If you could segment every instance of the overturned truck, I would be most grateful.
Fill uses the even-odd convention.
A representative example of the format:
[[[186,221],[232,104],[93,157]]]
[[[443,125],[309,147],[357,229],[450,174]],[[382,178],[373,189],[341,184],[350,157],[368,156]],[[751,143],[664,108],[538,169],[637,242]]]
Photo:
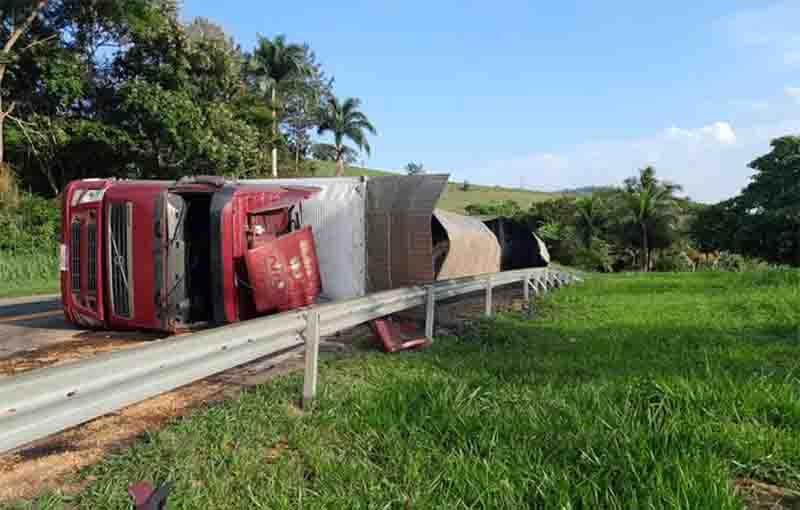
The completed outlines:
[[[448,175],[355,178],[283,179],[231,181],[216,177],[195,177],[174,181],[81,180],[70,183],[63,196],[61,267],[62,297],[66,319],[83,327],[175,331],[229,323],[313,304],[319,295],[328,300],[355,298],[371,292],[515,268],[547,265],[546,249],[527,228],[498,219],[484,220],[434,209],[447,184]]]

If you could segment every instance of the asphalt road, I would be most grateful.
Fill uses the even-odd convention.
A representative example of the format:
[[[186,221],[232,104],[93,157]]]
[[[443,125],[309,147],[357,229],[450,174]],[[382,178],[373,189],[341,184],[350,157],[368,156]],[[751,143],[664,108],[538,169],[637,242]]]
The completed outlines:
[[[60,296],[55,295],[22,298],[0,299],[0,359],[8,357],[16,353],[34,350],[50,345],[66,341],[85,331],[68,323],[64,318],[61,306]]]

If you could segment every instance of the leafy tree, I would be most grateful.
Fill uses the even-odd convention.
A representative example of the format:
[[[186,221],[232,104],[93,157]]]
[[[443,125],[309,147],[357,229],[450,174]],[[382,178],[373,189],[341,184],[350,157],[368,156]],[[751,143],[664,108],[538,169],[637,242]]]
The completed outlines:
[[[633,223],[638,227],[640,235],[642,256],[641,258],[642,270],[649,271],[653,247],[652,238],[659,233],[668,234],[673,225],[676,200],[675,193],[682,189],[679,185],[659,180],[656,176],[654,167],[648,166],[639,171],[639,175],[625,180],[624,197],[628,213]]]
[[[570,265],[574,263],[579,249],[574,225],[568,222],[563,222],[556,220],[549,220],[537,227],[535,231],[546,243],[550,254],[552,258],[564,264]]]
[[[277,35],[272,39],[259,37],[258,44],[250,59],[250,69],[258,89],[266,97],[272,113],[272,130],[273,138],[272,161],[272,175],[277,177],[277,144],[280,136],[279,129],[280,121],[278,112],[281,108],[279,92],[291,82],[301,80],[310,72],[306,62],[306,49],[301,45],[287,42],[284,35]]]
[[[537,229],[546,223],[555,222],[564,224],[568,224],[573,222],[577,212],[575,199],[570,197],[560,197],[556,199],[532,203],[525,216],[526,221],[532,229]]]
[[[25,1],[21,0],[7,1],[7,6],[0,10],[0,40],[2,44],[0,51],[0,166],[4,165],[5,160],[4,147],[4,124],[7,117],[11,119],[17,104],[12,98],[8,106],[4,105],[4,97],[9,89],[3,82],[9,67],[15,64],[22,54],[47,39],[31,38],[26,41],[24,37],[48,5],[48,0]]]
[[[185,29],[189,40],[193,42],[208,41],[214,41],[230,48],[235,48],[236,45],[232,38],[228,36],[220,25],[205,17],[197,17],[187,24]]]
[[[695,245],[703,251],[726,251],[764,259],[774,262],[800,265],[800,136],[783,136],[772,141],[770,152],[752,161],[749,165],[755,172],[750,182],[737,197],[716,204],[697,208],[690,223],[689,231]]]
[[[740,220],[741,216],[737,209],[735,200],[727,200],[717,204],[701,206],[693,211],[688,230],[689,236],[695,247],[703,253],[728,250],[738,252],[742,249],[737,239],[738,234],[742,227]]]
[[[465,211],[470,215],[483,216],[493,216],[514,217],[519,214],[522,210],[517,202],[511,199],[503,201],[493,201],[486,204],[470,204],[465,207]]]
[[[424,166],[422,163],[416,163],[412,161],[406,164],[405,169],[408,175],[419,175],[425,173]]]
[[[605,205],[601,198],[595,195],[590,195],[576,200],[575,205],[576,212],[575,225],[578,238],[584,248],[591,250],[595,241],[600,237],[608,219],[606,214]]]
[[[347,152],[350,148],[344,144],[345,139],[349,139],[356,145],[358,149],[370,154],[371,150],[366,133],[377,134],[376,130],[365,114],[359,110],[361,102],[355,98],[348,98],[341,102],[333,96],[328,99],[326,107],[321,113],[318,134],[323,135],[330,132],[334,138],[333,148],[336,154],[337,170],[336,176],[344,175]]]
[[[771,141],[772,151],[752,161],[749,166],[756,171],[751,181],[736,200],[738,212],[744,227],[742,234],[746,235],[744,244],[751,255],[768,258],[772,260],[800,265],[800,136],[784,136]]]
[[[150,24],[158,13],[152,4],[167,5],[167,0],[106,0],[102,2],[88,2],[77,0],[49,0],[18,40],[2,86],[2,93],[14,107],[13,115],[5,116],[13,121],[4,133],[3,153],[14,165],[27,188],[56,194],[66,181],[77,176],[114,174],[91,153],[88,147],[84,148],[83,160],[95,161],[102,171],[92,174],[92,167],[84,167],[66,157],[66,148],[72,145],[70,134],[78,125],[82,131],[88,122],[100,126],[107,122],[103,112],[114,103],[119,82],[112,82],[109,63],[112,56],[127,48],[132,27],[141,27]],[[14,9],[0,11],[0,33],[11,34],[15,25]],[[109,162],[116,162],[124,150],[108,151],[115,156]],[[20,1],[16,4],[29,8],[35,3]]]
[[[312,146],[312,158],[323,161],[337,161],[338,154],[335,146],[327,143],[317,143]],[[358,151],[348,146],[344,146],[343,151],[343,157],[346,164],[350,165],[354,163],[358,160]]]
[[[297,174],[313,171],[302,161],[315,152],[311,137],[319,125],[320,110],[327,106],[333,80],[323,72],[309,46],[289,44],[283,37],[263,41],[248,55],[213,21],[201,18],[182,24],[177,0],[4,0],[0,15],[0,165],[7,160],[12,166],[1,168],[3,183],[19,181],[19,188],[56,196],[70,179],[90,177],[175,178],[192,172],[240,176],[265,175],[271,166],[292,160]],[[354,148],[343,151],[345,160],[356,158]],[[297,58],[296,70],[286,70]]]
[[[315,53],[306,45],[304,49],[304,65],[307,71],[301,79],[293,80],[286,83],[282,113],[282,122],[286,135],[287,145],[294,157],[295,172],[298,173],[302,158],[307,157],[313,150],[312,136],[320,121],[320,114],[328,98],[332,96],[333,78],[327,76],[316,59]]]

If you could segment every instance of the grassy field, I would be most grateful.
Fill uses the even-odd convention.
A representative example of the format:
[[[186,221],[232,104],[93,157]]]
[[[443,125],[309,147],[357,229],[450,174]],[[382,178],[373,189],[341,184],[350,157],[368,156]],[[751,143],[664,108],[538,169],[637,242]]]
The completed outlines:
[[[95,480],[76,498],[47,495],[38,502],[41,509],[83,508],[128,509],[127,484],[140,479],[177,482],[169,508],[374,508],[421,509],[446,508],[542,508],[565,509],[631,508],[738,509],[744,504],[733,488],[735,480],[752,479],[800,490],[800,365],[798,327],[800,272],[744,274],[710,273],[597,276],[577,287],[560,290],[537,303],[533,320],[510,314],[482,323],[469,338],[442,337],[430,350],[399,355],[372,354],[322,365],[321,397],[314,413],[302,415],[291,407],[301,388],[300,376],[284,378],[152,434],[131,449],[80,474]]]
[[[58,255],[48,250],[40,253],[12,255],[0,251],[0,298],[34,295],[39,294],[54,293],[59,291]]]
[[[351,166],[345,168],[345,176],[351,177],[360,176],[370,176],[393,175],[396,173],[394,172],[381,170],[377,170],[363,167]],[[319,177],[333,177],[336,173],[336,163],[332,161],[314,161],[316,171],[315,175]]]
[[[462,183],[450,182],[445,193],[439,201],[438,207],[450,211],[464,214],[466,205],[492,202],[497,201],[502,202],[508,200],[516,201],[523,209],[528,209],[532,203],[558,198],[561,194],[490,186],[471,185],[467,191],[462,191]]]
[[[449,182],[446,191],[439,202],[438,207],[446,210],[464,214],[466,205],[496,201],[514,200],[526,210],[532,203],[560,197],[559,194],[493,186],[470,185],[467,191],[462,190],[463,183],[457,182]],[[365,175],[369,176],[392,175],[393,172],[357,167],[348,167],[345,172],[347,176],[358,176]],[[317,161],[317,176],[334,176],[336,170],[334,162]]]

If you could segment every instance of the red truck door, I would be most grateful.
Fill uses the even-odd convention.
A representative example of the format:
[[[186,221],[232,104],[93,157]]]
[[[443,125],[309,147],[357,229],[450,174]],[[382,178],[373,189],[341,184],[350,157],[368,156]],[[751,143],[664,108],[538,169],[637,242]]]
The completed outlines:
[[[321,283],[313,236],[309,225],[298,230],[270,240],[261,240],[256,246],[245,253],[245,259],[249,282],[252,290],[256,311],[260,314],[276,311],[284,311],[313,304],[321,288]]]

